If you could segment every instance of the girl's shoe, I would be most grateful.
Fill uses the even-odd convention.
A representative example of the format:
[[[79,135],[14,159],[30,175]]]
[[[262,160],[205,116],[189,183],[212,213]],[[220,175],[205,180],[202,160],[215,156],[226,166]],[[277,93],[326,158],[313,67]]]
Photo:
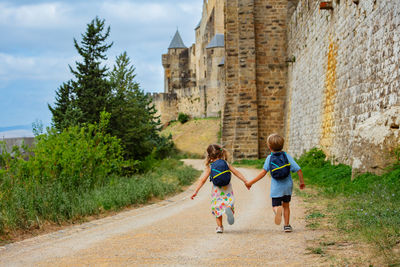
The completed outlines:
[[[280,225],[282,220],[282,206],[280,206],[277,209],[276,213],[275,211],[275,218],[274,220],[276,225]]]
[[[227,216],[227,220],[229,224],[230,225],[234,224],[234,219],[233,212],[231,208],[227,208],[226,207],[225,212]]]
[[[218,226],[216,229],[216,233],[223,233],[223,226],[221,227]]]
[[[293,230],[291,226],[290,225],[286,225],[285,227],[284,225],[284,232],[292,232]]]

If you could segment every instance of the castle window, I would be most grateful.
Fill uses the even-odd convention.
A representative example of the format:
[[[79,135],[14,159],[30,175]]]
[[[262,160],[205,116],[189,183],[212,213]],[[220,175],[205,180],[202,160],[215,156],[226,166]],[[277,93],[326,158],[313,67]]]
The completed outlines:
[[[206,79],[207,75],[206,70],[204,73],[204,76]]]

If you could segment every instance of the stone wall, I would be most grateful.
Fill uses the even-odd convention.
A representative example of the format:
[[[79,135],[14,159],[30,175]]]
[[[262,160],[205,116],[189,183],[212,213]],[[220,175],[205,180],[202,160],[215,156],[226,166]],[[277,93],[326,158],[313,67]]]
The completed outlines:
[[[222,124],[222,143],[231,153],[234,159],[249,158],[258,158],[258,127],[257,104],[256,69],[256,56],[254,22],[254,0],[230,0],[225,2],[225,63],[226,77],[225,100]]]
[[[224,78],[224,73],[221,73],[220,69],[224,66],[218,66],[223,59],[225,55],[225,51],[224,47],[216,47],[214,48],[210,48],[206,50],[208,60],[207,61],[207,72],[209,76],[205,88],[206,88],[205,92],[206,106],[205,108],[206,112],[205,117],[216,117],[221,115],[221,111],[223,103],[224,95],[224,85],[225,87]]]
[[[356,170],[377,172],[388,162],[389,152],[400,143],[399,135],[400,105],[400,72],[399,68],[400,56],[400,3],[396,1],[361,0],[358,5],[351,0],[333,1],[333,10],[320,10],[318,1],[303,0],[298,3],[296,11],[291,16],[288,27],[288,58],[295,58],[295,63],[289,63],[288,80],[288,94],[286,106],[286,131],[287,146],[290,152],[297,156],[314,147],[320,147],[332,158],[339,162],[352,165]]]
[[[287,57],[286,52],[287,48],[286,31],[287,28],[286,21],[288,6],[288,0],[255,0],[255,30],[256,52],[256,75],[258,115],[259,157],[265,157],[269,150],[267,146],[266,140],[269,135],[273,133],[278,133],[283,135],[284,131],[285,103],[286,95],[287,65],[286,61]]]
[[[284,124],[287,70],[286,57],[286,30],[287,0],[237,0],[235,1],[225,1],[225,21],[226,25],[225,38],[226,53],[225,58],[226,84],[222,139],[224,144],[232,151],[234,159],[265,157],[267,150],[266,139],[269,134],[276,132],[283,134]]]
[[[8,153],[11,153],[14,146],[18,146],[21,147],[22,145],[23,144],[27,146],[28,148],[33,146],[34,142],[34,137],[24,137],[22,138],[5,138],[0,139],[0,142],[4,142],[5,144],[5,148]],[[4,146],[0,145],[0,155],[3,151],[3,147]],[[27,152],[25,151],[20,151],[24,154],[27,155]]]
[[[179,101],[177,101],[177,109],[178,113],[188,114],[192,117],[205,117],[205,97],[204,90],[198,87],[193,87],[189,88],[183,88],[179,90],[175,90]]]
[[[177,98],[176,94],[170,93],[153,93],[151,95],[153,103],[157,111],[157,116],[160,116],[161,122],[164,125],[170,121],[176,119],[178,114],[177,113]]]

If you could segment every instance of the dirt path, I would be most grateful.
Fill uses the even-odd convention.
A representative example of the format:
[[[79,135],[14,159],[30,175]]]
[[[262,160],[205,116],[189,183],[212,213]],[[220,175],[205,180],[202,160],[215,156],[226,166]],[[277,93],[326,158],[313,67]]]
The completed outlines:
[[[215,234],[215,220],[210,213],[210,183],[204,186],[195,200],[190,199],[194,185],[185,192],[170,199],[150,206],[121,213],[115,216],[72,227],[65,230],[0,247],[0,266],[107,266],[162,265],[173,266],[186,265],[213,266],[221,264],[241,266],[316,266],[322,263],[316,255],[306,254],[307,240],[315,238],[316,232],[305,229],[303,209],[295,196],[292,202],[292,224],[294,232],[284,233],[281,226],[274,225],[269,196],[269,179],[263,179],[248,191],[240,180],[233,178],[233,186],[236,197],[236,208],[235,225],[229,226],[224,219],[225,234]],[[253,178],[259,171],[252,169],[238,168],[246,177]],[[203,162],[199,160],[187,160],[186,163],[202,169]]]

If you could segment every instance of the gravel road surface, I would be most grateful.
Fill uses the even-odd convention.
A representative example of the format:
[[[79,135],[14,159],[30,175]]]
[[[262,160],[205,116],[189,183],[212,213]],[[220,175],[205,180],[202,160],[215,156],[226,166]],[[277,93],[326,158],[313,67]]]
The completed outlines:
[[[191,186],[187,191],[164,201],[142,208],[126,211],[114,216],[71,227],[60,231],[0,247],[0,266],[145,266],[215,266],[219,265],[240,266],[317,266],[322,264],[318,256],[306,253],[307,241],[317,237],[317,232],[306,229],[304,219],[304,208],[297,197],[293,197],[291,204],[291,224],[295,230],[291,233],[283,233],[283,226],[274,225],[269,194],[269,178],[264,178],[248,191],[240,180],[233,177],[233,187],[236,199],[235,205],[236,211],[234,225],[228,225],[224,217],[225,233],[215,234],[216,222],[210,211],[210,183],[206,183],[194,200],[189,199],[195,186]],[[254,169],[238,168],[248,180],[253,178],[260,172]],[[185,160],[185,162],[199,169],[204,169],[203,160]]]

